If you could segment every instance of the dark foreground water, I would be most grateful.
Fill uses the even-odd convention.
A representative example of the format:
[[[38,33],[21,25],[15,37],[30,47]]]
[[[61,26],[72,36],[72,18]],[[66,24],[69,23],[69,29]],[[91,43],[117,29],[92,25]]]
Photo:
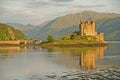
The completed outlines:
[[[32,46],[28,48],[24,47],[25,48],[15,47],[0,47],[0,80],[120,80],[120,43],[114,43],[116,42],[109,44],[109,46],[105,47],[68,47],[64,47],[60,48],[56,47],[47,48],[33,47]]]

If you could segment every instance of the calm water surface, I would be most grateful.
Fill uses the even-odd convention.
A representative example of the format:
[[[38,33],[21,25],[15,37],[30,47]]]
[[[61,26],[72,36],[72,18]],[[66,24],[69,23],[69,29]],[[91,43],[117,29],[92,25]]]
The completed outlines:
[[[60,48],[56,47],[50,48],[30,47],[29,48],[23,47],[25,48],[15,47],[0,47],[0,80],[54,80],[47,77],[46,76],[46,75],[51,74],[55,74],[61,76],[65,74],[67,72],[77,71],[88,70],[99,68],[107,66],[114,65],[115,66],[120,65],[120,43],[112,43],[108,45],[110,46],[104,47],[80,47],[82,48],[76,47],[71,47],[67,48],[67,47]]]

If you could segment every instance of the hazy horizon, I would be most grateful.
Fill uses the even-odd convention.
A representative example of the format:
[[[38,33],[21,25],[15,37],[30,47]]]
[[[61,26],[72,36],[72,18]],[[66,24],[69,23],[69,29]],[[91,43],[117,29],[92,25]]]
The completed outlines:
[[[84,11],[93,11],[105,13],[120,13],[119,4],[120,6],[120,1],[116,0],[101,0],[96,2],[96,0],[86,0],[88,1],[82,0],[10,0],[1,0],[0,3],[0,22],[4,23],[13,22],[11,23],[16,23],[29,24],[38,25],[44,22],[44,21],[48,21],[56,18],[57,17],[64,16],[62,15],[72,14]]]

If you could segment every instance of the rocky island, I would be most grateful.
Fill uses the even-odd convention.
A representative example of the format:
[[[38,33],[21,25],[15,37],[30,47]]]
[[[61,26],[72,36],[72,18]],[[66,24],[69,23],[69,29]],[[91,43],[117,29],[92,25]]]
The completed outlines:
[[[96,29],[95,28],[95,22],[93,21],[80,21],[79,30],[80,28],[79,32],[74,32],[70,34],[68,34],[62,35],[62,36],[61,40],[54,40],[52,36],[50,37],[49,35],[50,39],[50,41],[48,37],[48,40],[43,42],[43,43],[40,44],[40,46],[82,46],[80,47],[85,46],[106,46],[107,44],[107,43],[104,39],[104,33],[97,33]]]

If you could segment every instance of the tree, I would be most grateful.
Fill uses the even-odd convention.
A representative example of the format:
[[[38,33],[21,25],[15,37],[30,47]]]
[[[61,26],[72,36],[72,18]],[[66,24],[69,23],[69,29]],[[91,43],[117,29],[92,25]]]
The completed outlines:
[[[53,36],[49,35],[47,38],[48,42],[53,42],[54,40]]]

